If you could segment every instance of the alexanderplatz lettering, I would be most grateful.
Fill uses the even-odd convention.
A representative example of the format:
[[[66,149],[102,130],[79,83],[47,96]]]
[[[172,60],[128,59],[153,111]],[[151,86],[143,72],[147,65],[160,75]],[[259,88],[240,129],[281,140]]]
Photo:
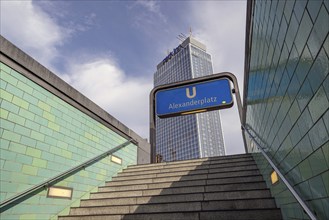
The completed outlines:
[[[194,99],[188,102],[181,103],[177,104],[176,103],[172,103],[169,105],[169,109],[176,109],[183,108],[191,106],[199,106],[197,105],[203,106],[205,104],[212,103],[216,103],[217,97],[211,97],[209,98],[205,97],[204,99],[194,100]]]
[[[226,78],[222,78],[204,82],[194,83],[188,85],[162,90],[155,93],[156,111],[156,115],[161,118],[190,114],[208,111],[211,110],[215,110],[232,107],[233,101],[231,90],[230,81]]]

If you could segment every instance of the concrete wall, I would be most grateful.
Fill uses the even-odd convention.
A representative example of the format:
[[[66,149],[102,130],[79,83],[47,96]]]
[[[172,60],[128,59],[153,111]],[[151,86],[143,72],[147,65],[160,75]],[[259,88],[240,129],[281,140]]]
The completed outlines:
[[[59,212],[67,212],[70,205],[78,205],[81,197],[87,197],[90,191],[96,190],[98,186],[103,184],[118,172],[130,164],[143,163],[149,163],[149,143],[95,104],[5,39],[1,36],[1,55],[0,59],[1,75],[0,101],[1,105],[1,128],[0,132],[1,142],[0,154],[1,180],[1,202],[25,190],[102,153],[132,138],[135,142],[114,153],[124,161],[122,165],[115,164],[107,157],[55,185],[73,188],[73,198],[69,200],[46,198],[46,190],[40,192],[1,214],[3,219],[46,219],[55,218]]]
[[[248,1],[248,7],[246,52],[246,72],[244,97],[245,115],[245,123],[251,127],[258,140],[295,189],[307,203],[319,219],[329,219],[329,74],[329,39],[328,34],[329,6],[328,1]],[[272,170],[269,165],[265,163],[261,156],[257,155],[256,158],[260,165],[265,179],[270,187],[286,219],[307,219],[306,215],[281,181],[277,184],[271,185],[269,176]],[[258,152],[255,146],[249,138],[248,147],[248,152]]]

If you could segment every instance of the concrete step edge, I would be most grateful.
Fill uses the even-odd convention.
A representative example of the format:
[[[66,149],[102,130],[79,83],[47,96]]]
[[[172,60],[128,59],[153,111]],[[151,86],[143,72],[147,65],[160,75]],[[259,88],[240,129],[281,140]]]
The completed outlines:
[[[170,173],[174,172],[185,171],[189,170],[189,171],[200,170],[206,170],[223,169],[227,169],[236,167],[240,167],[256,165],[257,166],[256,162],[254,161],[246,161],[245,164],[237,165],[239,163],[244,163],[242,162],[238,162],[231,166],[222,166],[216,167],[209,165],[201,165],[194,168],[191,165],[191,170],[187,168],[189,168],[188,166],[184,167],[170,168],[157,169],[137,171],[135,170],[125,170],[119,173],[118,172],[118,176],[133,176],[143,174],[159,174]]]
[[[145,170],[162,169],[178,167],[182,167],[200,165],[206,165],[225,164],[234,163],[246,161],[253,161],[255,160],[251,157],[246,157],[244,158],[238,158],[226,159],[210,161],[202,161],[175,163],[166,163],[150,164],[142,166],[143,165],[135,165],[129,166],[124,170],[142,170],[147,171]]]
[[[168,187],[171,188],[180,188],[184,187],[184,188],[188,187],[205,186],[203,187],[219,186],[232,185],[247,184],[251,184],[249,185],[256,184],[263,184],[263,182],[266,186],[266,183],[262,180],[255,180],[257,181],[243,182],[225,183],[219,184],[217,183],[213,184],[209,184],[203,185],[205,184],[199,184],[187,186],[182,186]],[[127,190],[109,191],[107,192],[120,192],[133,191],[137,191],[138,189],[127,189]],[[167,188],[160,187],[156,188],[149,188],[149,187],[145,189],[139,189],[141,190],[148,190],[165,189],[169,189]],[[117,186],[101,186],[97,188],[112,188]],[[150,184],[146,184],[148,185],[157,185],[157,183],[152,183]],[[145,184],[140,184],[138,185],[144,186]],[[190,181],[181,181],[184,182],[192,182]],[[257,175],[260,177],[261,177],[261,175]],[[172,182],[168,182],[166,183],[170,183]]]
[[[75,207],[71,207],[71,209],[89,208],[110,207],[115,208],[115,207],[143,205],[143,206],[160,205],[165,205],[169,204],[169,205],[173,204],[192,203],[199,203],[218,202],[248,202],[258,200],[266,200],[273,201],[274,203],[274,198],[270,197],[264,197],[262,198],[240,199],[222,200],[205,200],[197,201],[177,202],[173,202],[153,203],[143,203],[139,204],[121,205],[117,205],[93,206]],[[256,210],[261,209],[258,207],[254,209],[233,209],[235,210]],[[223,209],[221,210],[231,211],[232,209]],[[210,210],[199,210],[202,211],[212,211]],[[263,208],[266,209],[270,209],[272,208]],[[106,200],[104,199],[98,199],[101,200]],[[273,209],[276,209],[275,206]],[[217,210],[212,210],[215,211]]]
[[[141,193],[141,195],[132,195],[122,196],[122,195],[114,197],[100,198],[89,198],[92,199],[115,199],[134,198],[144,197],[155,196],[162,196],[177,195],[196,194],[201,193],[205,195],[206,194],[208,195],[218,193],[224,193],[228,194],[233,193],[245,193],[249,192],[250,193],[255,192],[264,193],[268,193],[270,192],[269,189],[265,188],[261,189],[246,189],[238,190],[218,191],[210,191],[206,192],[205,189],[202,190],[198,192],[196,189],[196,192],[189,192],[183,193],[185,192],[175,193],[175,192],[163,194],[150,194],[146,192],[150,192],[153,190],[143,190]],[[113,194],[113,192],[92,192],[94,193],[90,193],[90,195],[100,195],[102,194],[109,195]],[[264,197],[268,198],[270,196],[264,196]],[[180,188],[186,188],[184,187],[177,187]]]
[[[252,154],[235,154],[237,155],[232,155],[220,156],[203,158],[186,160],[175,161],[171,162],[167,162],[151,164],[133,165],[129,165],[128,168],[139,167],[156,166],[160,166],[165,164],[166,165],[174,164],[189,163],[197,162],[202,161],[212,161],[225,159],[236,158],[253,158]]]
[[[91,193],[91,195],[98,194],[115,194],[124,194],[128,193],[135,194],[133,193],[139,194],[136,192],[140,192],[141,196],[153,196],[164,195],[168,196],[168,195],[196,193],[225,192],[238,192],[242,191],[261,190],[267,190],[266,185],[265,185],[261,182],[257,183],[247,184],[250,186],[241,186],[235,190],[231,189],[230,188],[230,184],[221,185],[199,186],[174,187],[164,189],[160,188],[156,189],[132,190],[118,191],[103,191],[95,192]],[[157,194],[156,191],[159,190],[163,190],[159,193],[163,193],[161,194]],[[214,186],[219,188],[214,190]],[[233,184],[237,187],[238,184]],[[184,191],[185,189],[185,192],[181,192]],[[179,190],[182,189],[184,190]],[[119,198],[121,197],[116,197]]]
[[[243,177],[243,172],[246,172],[255,171],[255,175],[257,175],[259,173],[259,169],[251,169],[249,170],[236,171],[224,172],[213,173],[201,174],[181,175],[174,176],[168,177],[151,177],[147,178],[133,179],[134,180],[143,180],[147,181],[152,180],[151,182],[155,181],[153,180],[159,180],[155,182],[166,182],[165,180],[168,178],[181,177],[191,177],[191,181],[193,176],[194,177],[200,176],[200,179],[197,180],[201,180],[216,179],[219,177],[209,177],[209,175],[211,175],[213,176],[217,174],[237,174],[242,173],[241,175],[233,176],[231,177]],[[115,180],[115,179],[111,181],[106,181],[105,185],[106,184],[115,183],[115,184],[125,182],[123,183],[131,181],[131,179],[119,180]],[[177,180],[175,181],[172,182],[183,181],[185,180],[183,180]],[[230,176],[224,177],[221,178],[228,178],[232,176],[228,175]],[[202,178],[202,176],[207,176],[204,178]],[[165,181],[161,181],[162,180],[163,180]],[[129,185],[131,185],[130,183]]]
[[[264,182],[263,177],[260,175],[256,175],[254,176],[246,176],[241,178],[237,177],[234,177],[222,179],[200,180],[186,181],[182,181],[178,184],[174,182],[155,183],[141,184],[128,185],[118,186],[103,186],[101,187],[112,188],[114,192],[120,191],[135,190],[158,189],[170,188],[175,187],[187,187],[206,186],[223,185],[236,184],[247,183]]]
[[[223,208],[218,207],[215,209],[208,208],[208,209],[203,206],[210,203],[208,201],[202,202],[198,201],[188,202],[166,203],[158,204],[153,204],[131,205],[100,206],[88,207],[79,207],[71,208],[70,215],[74,216],[75,215],[79,215],[81,211],[86,210],[90,211],[95,210],[102,212],[102,208],[106,212],[110,212],[109,208],[111,207],[112,210],[115,210],[119,213],[112,213],[115,214],[130,214],[137,213],[135,214],[146,213],[160,213],[165,212],[163,213],[178,212],[190,212],[195,211],[199,212],[212,211],[233,211],[230,207],[231,206],[225,207],[229,203],[238,204],[238,200],[232,200],[225,203]],[[253,204],[249,202],[246,209],[243,206],[243,204],[240,204],[241,207],[236,207],[234,211],[238,210],[249,210],[247,211],[255,210],[259,211],[260,210],[277,209],[274,207],[255,207],[253,210],[252,206]],[[111,213],[94,213],[97,214],[109,214]],[[215,203],[217,201],[211,201],[211,203]],[[155,210],[160,209],[158,212]],[[249,204],[252,207],[248,207]],[[119,209],[124,210],[123,212]],[[153,210],[152,208],[153,205]]]
[[[174,195],[175,196],[198,195],[202,197],[203,193],[187,193],[183,194],[172,194],[166,195],[146,196],[133,197],[113,198],[103,198],[87,199],[83,199],[81,200],[81,204],[87,201],[97,202],[100,201],[112,200],[114,201],[118,199],[130,199],[134,198],[136,201],[136,203],[127,205],[141,205],[160,204],[167,204],[178,203],[199,202],[228,202],[237,201],[242,202],[259,200],[263,200],[272,201],[275,203],[275,201],[273,197],[269,196],[260,197],[256,198],[246,198],[228,199],[208,200],[203,199],[201,200],[196,200],[190,199],[192,200],[179,201],[161,202],[151,201],[145,202],[141,202],[137,199],[141,199],[151,197],[170,197]],[[126,206],[126,205],[116,204],[114,205],[100,205],[90,206],[80,205],[80,207],[94,207],[115,206]]]
[[[248,174],[244,174],[246,175],[234,176],[218,178],[203,179],[185,180],[181,180],[177,181],[173,180],[166,180],[159,182],[147,182],[131,183],[131,181],[116,181],[114,185],[110,183],[113,183],[111,182],[107,182],[105,186],[115,187],[126,186],[130,186],[147,184],[171,184],[180,183],[182,184],[194,181],[206,181],[205,185],[206,184],[213,184],[210,182],[222,181],[226,181],[233,180],[233,182],[238,181],[238,182],[240,181],[236,179],[254,178],[257,179],[259,178],[263,180],[263,178],[261,174],[252,174],[254,175]]]
[[[231,220],[233,215],[237,217],[235,219],[242,219],[245,217],[239,218],[238,217],[245,216],[245,214],[255,213],[256,214],[262,214],[255,217],[251,219],[258,220],[263,220],[266,215],[271,214],[271,216],[267,216],[267,220],[278,220],[282,219],[281,213],[280,209],[276,208],[271,209],[253,210],[232,210],[210,211],[192,211],[188,212],[154,213],[135,213],[122,215],[114,214],[109,214],[87,215],[61,216],[57,216],[59,220],[71,219],[76,220],[114,220],[126,218],[129,219],[144,219],[144,217],[154,217],[154,219],[175,219],[176,216],[180,216],[178,218],[182,220],[199,220],[204,215],[208,217],[215,216],[220,216],[222,220]],[[231,214],[231,216],[224,217],[223,213],[224,214]],[[217,217],[212,219],[218,219]]]
[[[258,170],[258,168],[256,164],[252,165],[239,166],[231,167],[215,168],[207,169],[187,170],[181,170],[170,172],[151,173],[141,174],[143,173],[132,175],[122,175],[124,176],[119,175],[112,178],[112,181],[118,181],[118,179],[124,180],[135,179],[139,179],[158,178],[167,177],[184,176],[188,176],[206,174],[226,173],[231,172],[237,172],[251,170]],[[184,174],[178,174],[183,172],[192,172],[192,173]],[[152,175],[155,177],[148,177],[144,178],[143,176],[149,176],[147,175],[152,176]],[[195,170],[196,172],[200,171],[200,173],[193,173]],[[216,172],[212,172],[217,169],[219,170]],[[203,171],[208,171],[206,172],[201,172]]]

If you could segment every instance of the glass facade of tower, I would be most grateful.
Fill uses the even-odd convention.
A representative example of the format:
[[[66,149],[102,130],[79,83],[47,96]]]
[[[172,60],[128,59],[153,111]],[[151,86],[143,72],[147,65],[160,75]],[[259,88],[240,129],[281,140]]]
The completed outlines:
[[[245,122],[251,129],[264,149],[318,219],[329,219],[329,73],[329,1],[313,0],[293,0],[267,1],[260,0],[256,1],[248,1],[247,19],[246,62],[244,101],[246,107]],[[281,181],[277,184],[271,185],[269,176],[272,168],[264,164],[260,166],[265,179],[268,183],[279,207],[281,208],[284,219],[309,219]],[[247,137],[248,152],[258,152],[253,142]]]
[[[182,160],[223,155],[225,151],[219,111],[211,111],[213,112],[202,113],[195,115],[180,116],[166,119],[156,119],[156,153],[162,155],[164,161]],[[171,53],[157,66],[157,70],[154,76],[154,85],[156,86],[181,81],[203,76],[208,75],[213,73],[211,57],[207,52],[204,45],[190,37],[189,37]]]

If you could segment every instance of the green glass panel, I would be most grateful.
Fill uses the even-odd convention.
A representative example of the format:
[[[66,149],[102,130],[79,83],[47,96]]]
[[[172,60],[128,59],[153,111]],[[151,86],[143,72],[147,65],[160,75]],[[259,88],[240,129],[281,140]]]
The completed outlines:
[[[326,162],[325,158],[321,149],[321,148],[316,151],[308,158],[312,172],[314,176],[320,174],[320,173],[325,171],[328,170],[328,166]]]

